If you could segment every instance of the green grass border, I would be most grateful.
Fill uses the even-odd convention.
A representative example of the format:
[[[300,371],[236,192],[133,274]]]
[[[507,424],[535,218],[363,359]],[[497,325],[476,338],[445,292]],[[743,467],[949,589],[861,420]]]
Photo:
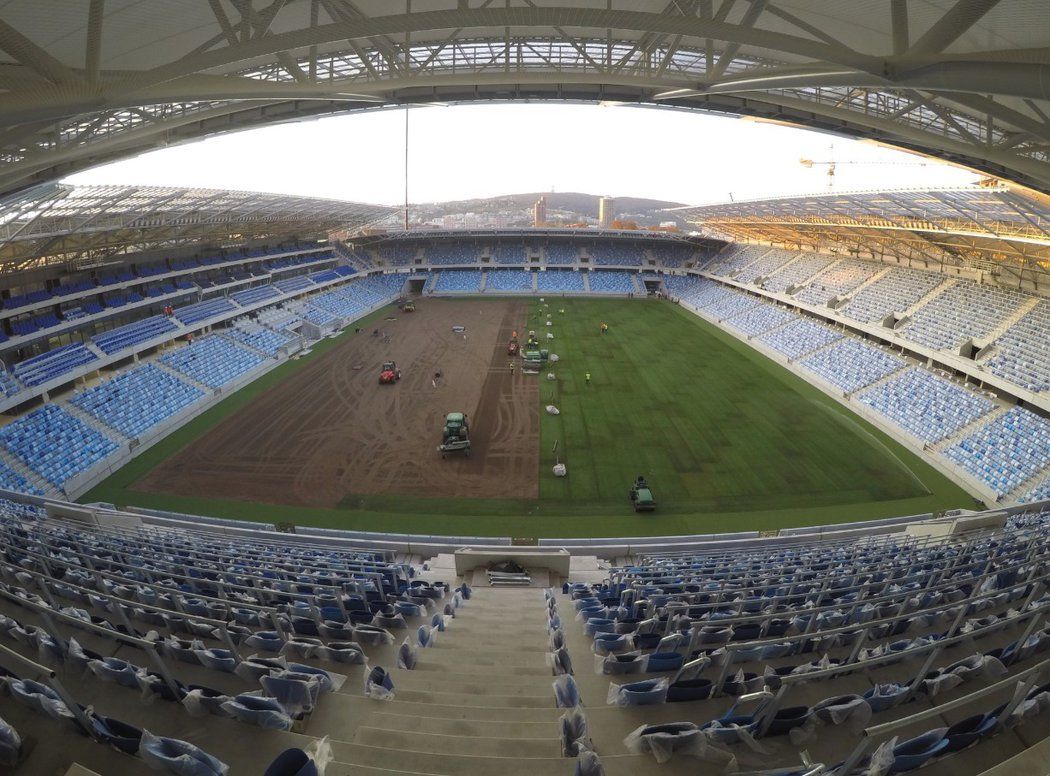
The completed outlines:
[[[242,501],[141,492],[130,489],[144,475],[314,358],[318,358],[337,345],[347,333],[315,343],[310,354],[281,365],[227,397],[137,457],[81,497],[80,502],[104,502],[185,513],[266,522],[288,522],[319,527],[441,535],[500,536],[535,538],[621,537],[761,530],[843,523],[975,506],[973,497],[916,454],[802,378],[719,327],[678,306],[677,311],[713,337],[811,399],[828,405],[874,435],[928,487],[930,494],[913,498],[853,504],[832,504],[737,512],[690,512],[669,506],[645,516],[634,515],[626,501],[620,506],[604,503],[583,506],[539,500],[462,499],[433,499],[403,496],[351,496],[335,509],[295,507]],[[352,325],[363,328],[389,314],[392,308],[384,306]],[[630,303],[653,303],[644,299]]]

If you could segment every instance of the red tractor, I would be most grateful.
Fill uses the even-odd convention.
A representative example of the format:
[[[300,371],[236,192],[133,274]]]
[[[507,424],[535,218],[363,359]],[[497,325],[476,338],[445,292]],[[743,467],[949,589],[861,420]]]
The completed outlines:
[[[392,384],[401,379],[401,372],[397,367],[395,361],[388,361],[383,363],[380,373],[379,380],[379,384]]]

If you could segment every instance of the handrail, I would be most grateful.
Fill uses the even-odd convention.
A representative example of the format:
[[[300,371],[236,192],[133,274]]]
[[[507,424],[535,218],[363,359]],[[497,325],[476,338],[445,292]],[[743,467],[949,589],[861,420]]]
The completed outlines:
[[[895,731],[935,717],[940,717],[946,712],[969,705],[978,700],[1005,690],[1020,687],[1005,705],[997,720],[995,731],[1001,730],[1006,720],[1035,685],[1037,680],[1050,668],[1050,658],[1023,671],[968,694],[902,718],[869,727],[863,731],[861,740],[835,773],[844,775],[852,772],[855,768],[873,748],[876,741]]]

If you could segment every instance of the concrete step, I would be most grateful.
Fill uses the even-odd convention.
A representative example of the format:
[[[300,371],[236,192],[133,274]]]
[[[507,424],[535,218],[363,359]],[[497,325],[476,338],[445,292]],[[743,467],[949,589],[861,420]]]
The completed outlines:
[[[557,723],[552,719],[540,721],[508,721],[488,719],[473,720],[436,717],[413,716],[394,713],[378,712],[368,717],[368,726],[376,728],[390,730],[401,730],[410,729],[425,733],[492,738],[514,738],[535,739],[557,737],[559,732]]]
[[[530,669],[543,668],[549,673],[544,657],[540,653],[534,652],[501,655],[498,650],[476,650],[464,648],[460,650],[447,650],[429,649],[421,651],[420,661],[428,664],[447,665],[452,669],[462,671],[465,666],[472,670],[479,669],[479,673],[491,673],[504,674],[508,672],[520,672],[521,668]],[[498,669],[494,671],[483,670],[492,668]]]
[[[332,746],[335,760],[349,765],[385,768],[390,770],[429,774],[482,775],[499,774],[503,776],[566,776],[572,772],[574,761],[568,758],[555,757],[533,758],[477,756],[442,753],[409,751],[333,741]],[[354,774],[360,772],[353,770],[339,771],[335,769],[335,774]]]
[[[370,746],[385,747],[406,751],[475,756],[527,758],[532,757],[560,757],[560,743],[557,737],[531,739],[519,738],[495,738],[420,732],[412,729],[392,730],[363,726],[358,729],[353,743]]]
[[[396,697],[406,701],[444,705],[465,705],[489,708],[520,707],[525,708],[553,708],[555,701],[553,688],[549,687],[546,692],[536,689],[489,694],[481,696],[468,691],[453,691],[445,692],[430,690],[420,690],[402,689],[395,686]]]
[[[436,671],[395,671],[392,677],[398,695],[403,690],[442,692],[475,693],[480,696],[497,695],[544,694],[550,690],[550,684],[554,679],[552,674],[547,677],[539,675],[514,675],[509,673],[504,676],[471,676],[467,674],[454,674]]]

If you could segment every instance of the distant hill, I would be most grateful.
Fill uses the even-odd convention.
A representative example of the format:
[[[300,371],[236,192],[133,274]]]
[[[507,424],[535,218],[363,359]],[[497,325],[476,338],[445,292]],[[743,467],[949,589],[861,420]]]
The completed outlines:
[[[417,204],[411,207],[417,217],[431,219],[445,215],[467,213],[507,213],[515,211],[529,211],[541,195],[546,198],[548,211],[551,215],[557,212],[574,214],[581,218],[598,219],[600,195],[577,192],[530,192],[475,199]],[[680,220],[669,214],[663,210],[684,205],[677,202],[635,197],[615,197],[617,214],[641,217],[641,221],[652,223],[668,220]]]

